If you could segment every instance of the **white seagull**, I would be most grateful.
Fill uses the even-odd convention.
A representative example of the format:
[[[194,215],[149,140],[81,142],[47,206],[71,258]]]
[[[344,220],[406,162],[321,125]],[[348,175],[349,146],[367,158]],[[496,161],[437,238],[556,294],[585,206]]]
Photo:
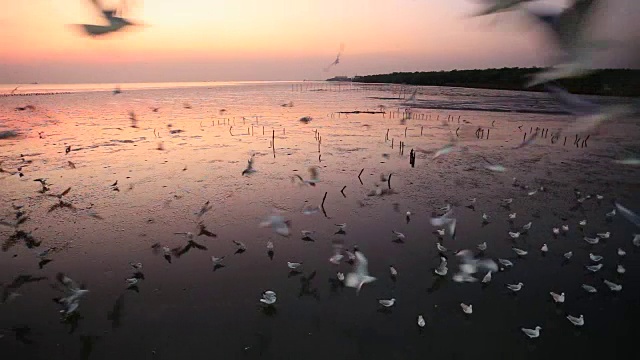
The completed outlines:
[[[601,238],[596,237],[594,238],[584,237],[584,241],[592,245],[598,244],[600,239]]]
[[[268,305],[272,305],[276,302],[277,298],[276,294],[274,291],[268,290],[262,294],[262,298],[260,299],[260,303],[261,302]]]
[[[521,330],[524,334],[530,338],[538,338],[540,335],[540,330],[543,329],[539,326],[536,326],[535,329],[521,328]]]
[[[392,299],[380,299],[378,300],[379,304],[383,306],[389,308],[387,307],[392,307],[395,303],[396,299],[394,298],[390,298]]]
[[[582,284],[581,287],[586,291],[590,293],[596,293],[597,291],[598,290],[594,287],[590,285],[584,284]]]
[[[566,318],[574,325],[577,326],[583,326],[584,324],[584,319],[583,315],[581,315],[578,317],[576,317],[568,314]]]
[[[553,298],[554,302],[559,303],[564,303],[565,299],[565,294],[563,291],[561,294],[553,293],[555,292],[550,292],[551,297]]]
[[[622,264],[618,264],[616,269],[617,273],[622,274],[623,274],[627,271],[626,270]]]
[[[510,290],[514,292],[517,292],[521,290],[524,284],[521,282],[517,283],[519,284],[507,284],[506,287]]]
[[[418,315],[417,323],[420,328],[421,328],[425,327],[426,323],[422,315]]]
[[[492,279],[492,272],[490,271],[488,271],[486,275],[483,277],[482,282],[483,283],[489,283]]]
[[[345,281],[345,286],[355,288],[357,295],[364,284],[372,282],[376,280],[376,278],[369,275],[368,266],[368,262],[366,258],[363,253],[358,250],[354,252],[356,260],[354,266],[353,271],[347,274]]]
[[[600,270],[603,266],[603,264],[601,263],[596,265],[585,266],[587,270],[591,271],[592,272],[596,272]]]
[[[266,227],[271,227],[278,234],[282,236],[287,237],[290,235],[290,231],[289,227],[291,223],[289,220],[285,220],[283,216],[279,215],[279,211],[274,209],[275,213],[274,215],[270,215],[267,219],[258,225],[263,228]]]
[[[573,257],[573,253],[574,252],[570,251],[563,254],[563,255],[567,260],[571,259],[572,255]]]
[[[524,250],[514,247],[512,247],[512,250],[519,256],[524,256],[528,254],[528,252]]]
[[[473,308],[471,304],[469,305],[462,303],[460,303],[461,308],[464,313],[470,315],[468,314],[472,314],[473,310]]]
[[[441,262],[438,267],[434,270],[434,273],[440,276],[446,276],[448,272],[447,263],[447,262],[446,258],[442,257],[441,258]]]
[[[589,253],[589,257],[591,261],[596,262],[600,262],[603,258],[602,256],[598,255],[594,255],[593,253]]]
[[[542,251],[540,252],[547,253],[548,251],[548,247],[546,243],[544,243],[540,250]]]
[[[603,281],[610,289],[612,291],[618,292],[622,290],[622,285],[617,284],[612,282],[605,279]]]

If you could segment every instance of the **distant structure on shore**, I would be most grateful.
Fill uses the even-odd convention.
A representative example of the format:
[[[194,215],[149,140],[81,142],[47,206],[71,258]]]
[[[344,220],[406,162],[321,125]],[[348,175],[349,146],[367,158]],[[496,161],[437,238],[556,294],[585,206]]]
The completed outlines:
[[[348,81],[364,83],[386,83],[429,86],[439,86],[479,88],[503,90],[544,91],[542,86],[527,88],[525,86],[532,74],[545,69],[539,68],[502,68],[500,69],[466,70],[461,70],[430,72],[396,72],[389,74],[358,76],[352,78],[338,77],[327,80],[334,81]],[[604,69],[583,77],[562,80],[557,83],[574,94],[615,96],[640,96],[640,70],[632,69]]]
[[[349,82],[353,81],[353,78],[350,78],[346,76],[335,76],[335,77],[325,80],[328,81],[334,81],[345,82]]]

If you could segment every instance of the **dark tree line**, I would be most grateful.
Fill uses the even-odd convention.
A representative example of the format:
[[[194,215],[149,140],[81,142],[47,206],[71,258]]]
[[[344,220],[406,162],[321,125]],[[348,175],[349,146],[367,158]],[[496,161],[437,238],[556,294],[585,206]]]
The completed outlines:
[[[353,82],[370,83],[387,83],[430,86],[442,86],[533,91],[543,91],[542,85],[531,88],[524,87],[532,74],[544,70],[543,68],[503,68],[499,69],[469,70],[461,70],[430,72],[396,72],[389,74],[384,74],[360,76],[353,78]],[[579,94],[618,96],[640,96],[640,70],[624,69],[603,69],[582,77],[558,81],[557,84],[563,87],[572,93]]]

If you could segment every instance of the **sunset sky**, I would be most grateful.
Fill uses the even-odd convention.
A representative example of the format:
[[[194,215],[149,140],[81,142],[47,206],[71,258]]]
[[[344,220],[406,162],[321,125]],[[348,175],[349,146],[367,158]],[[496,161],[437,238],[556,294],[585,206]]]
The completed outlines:
[[[84,36],[73,24],[103,24],[100,15],[88,0],[39,0],[15,1],[1,0],[0,6],[0,83],[21,83],[37,81],[44,83],[241,80],[287,80],[322,79],[336,75],[370,74],[397,71],[439,70],[512,66],[544,65],[549,54],[539,27],[519,13],[496,17],[470,18],[470,14],[479,9],[477,0],[151,0],[130,0],[126,17],[146,25],[97,39]],[[609,0],[602,26],[627,37],[638,33],[626,19],[640,19],[637,0]],[[328,72],[321,71],[334,60],[341,43],[346,44],[341,63]],[[564,5],[565,1],[542,1],[543,5]],[[107,5],[116,6],[120,1],[102,0]]]

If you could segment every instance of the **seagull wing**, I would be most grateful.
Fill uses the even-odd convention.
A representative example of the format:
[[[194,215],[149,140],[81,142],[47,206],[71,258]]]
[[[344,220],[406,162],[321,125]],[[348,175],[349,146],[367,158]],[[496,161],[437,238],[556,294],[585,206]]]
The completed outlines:
[[[580,116],[588,115],[599,112],[601,107],[598,105],[585,100],[580,99],[578,96],[571,94],[565,90],[559,87],[551,85],[545,85],[546,90],[557,100],[565,106],[568,111],[575,115]]]
[[[615,205],[621,215],[638,227],[640,227],[640,217],[636,214],[627,208],[616,202]]]
[[[356,273],[360,276],[368,276],[368,261],[364,255],[360,251],[356,251],[355,253],[356,259],[356,263],[354,269]]]

